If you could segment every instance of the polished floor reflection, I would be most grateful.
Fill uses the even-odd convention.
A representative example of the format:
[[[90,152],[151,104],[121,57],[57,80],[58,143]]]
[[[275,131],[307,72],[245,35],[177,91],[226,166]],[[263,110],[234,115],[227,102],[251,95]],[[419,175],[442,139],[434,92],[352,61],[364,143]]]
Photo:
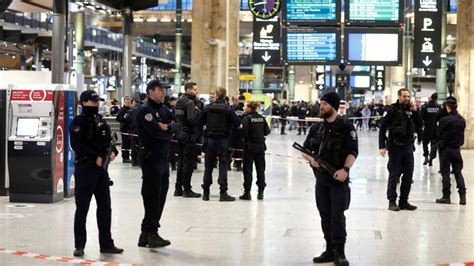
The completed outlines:
[[[297,151],[290,148],[293,141],[303,141],[304,137],[291,132],[286,136],[281,136],[275,131],[268,140],[267,171],[267,188],[264,201],[256,201],[256,187],[252,194],[254,201],[218,202],[217,171],[214,171],[214,183],[211,189],[211,200],[205,203],[200,199],[173,198],[171,188],[162,220],[161,234],[172,242],[171,246],[161,249],[138,248],[137,243],[143,211],[140,193],[141,179],[141,170],[117,161],[112,164],[110,172],[116,184],[112,187],[113,220],[112,229],[117,246],[124,248],[125,254],[104,256],[99,253],[94,202],[88,217],[88,240],[85,259],[111,262],[153,265],[311,265],[313,256],[322,252],[324,245],[314,198],[314,179],[311,169],[300,159]],[[468,204],[464,206],[459,206],[457,193],[452,193],[452,205],[436,205],[433,200],[441,195],[441,178],[438,173],[438,162],[431,168],[422,165],[421,146],[417,146],[414,179],[410,202],[419,207],[415,212],[388,212],[385,193],[387,179],[386,160],[378,155],[377,133],[360,133],[360,155],[351,173],[352,200],[350,209],[346,212],[348,233],[347,255],[352,265],[424,265],[470,261],[474,260],[474,197],[471,192],[474,185],[474,151],[463,151]],[[21,207],[9,203],[6,197],[0,198],[0,265],[64,265],[64,263],[2,253],[1,248],[60,257],[71,257],[74,246],[72,226],[75,207],[73,198],[51,205],[37,204]],[[229,176],[229,194],[241,195],[243,178],[240,172],[230,171]],[[193,176],[193,186],[199,193],[203,174],[203,164]],[[172,172],[170,188],[174,187],[175,172]]]

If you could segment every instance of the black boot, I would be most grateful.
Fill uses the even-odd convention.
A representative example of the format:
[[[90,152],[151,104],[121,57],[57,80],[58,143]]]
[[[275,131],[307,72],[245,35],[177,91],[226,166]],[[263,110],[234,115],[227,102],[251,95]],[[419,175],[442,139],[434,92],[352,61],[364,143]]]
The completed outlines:
[[[228,202],[235,201],[235,197],[233,197],[227,194],[229,193],[225,192],[220,194],[220,198],[219,201],[224,202]]]
[[[80,257],[84,256],[84,249],[82,248],[76,248],[73,254],[75,257]]]
[[[390,202],[389,200],[389,205],[388,209],[392,211],[400,211],[400,209],[397,205],[395,200],[391,200]]]
[[[153,248],[164,247],[170,245],[171,243],[170,241],[166,240],[159,236],[160,235],[156,232],[150,232],[148,236],[148,246],[149,248]]]
[[[243,195],[240,196],[239,199],[244,200],[251,200],[251,196],[250,192],[251,191],[245,190]]]
[[[142,231],[139,237],[138,246],[141,247],[146,247],[148,244],[149,232],[146,232]]]
[[[449,194],[445,193],[443,193],[443,195],[440,199],[436,199],[436,203],[443,204],[449,204],[451,203],[450,196]]]
[[[191,189],[188,189],[183,192],[183,197],[186,198],[197,198],[201,197],[201,194],[193,192]]]
[[[258,192],[257,199],[259,200],[263,200],[264,198],[264,189],[259,189]]]
[[[124,249],[119,248],[115,246],[111,246],[113,247],[106,248],[102,248],[100,249],[100,253],[113,254],[120,254],[124,252]]]
[[[209,197],[210,193],[209,189],[204,189],[203,191],[203,195],[202,197],[203,201],[209,201]]]
[[[430,159],[428,163],[428,166],[433,166],[433,162],[432,164],[433,159]]]
[[[464,190],[463,192],[459,192],[460,201],[460,205],[466,205],[466,193]]]
[[[316,257],[313,258],[313,262],[316,263],[324,263],[333,262],[334,260],[334,255],[333,248],[331,243],[327,242],[326,247],[326,249],[320,256]]]
[[[412,205],[406,200],[400,200],[399,202],[399,206],[400,210],[407,210],[412,211],[417,209],[417,207],[413,205]]]
[[[336,266],[348,266],[349,264],[349,263],[345,256],[344,245],[346,244],[335,244],[334,247],[334,262]]]
[[[177,197],[183,196],[183,192],[182,188],[180,188],[176,187],[175,189],[174,196]]]
[[[425,160],[424,159],[423,165],[427,165],[429,163],[429,159],[428,156],[424,156]]]

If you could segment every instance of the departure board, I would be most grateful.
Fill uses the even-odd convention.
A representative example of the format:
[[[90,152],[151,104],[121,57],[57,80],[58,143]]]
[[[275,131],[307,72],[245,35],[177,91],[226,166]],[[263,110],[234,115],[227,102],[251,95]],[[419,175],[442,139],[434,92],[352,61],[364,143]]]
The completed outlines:
[[[339,57],[340,37],[338,29],[329,30],[313,29],[297,30],[290,29],[288,30],[284,30],[284,58],[286,62],[298,64],[323,63],[327,65],[334,64],[338,64]]]
[[[340,0],[287,0],[283,7],[283,20],[285,24],[312,25],[324,24],[329,25],[335,25],[340,24],[340,12],[341,14]]]
[[[345,8],[346,20],[346,25],[367,25],[382,26],[387,25],[392,26],[401,24],[401,16],[402,12],[401,7],[401,0],[346,0]]]

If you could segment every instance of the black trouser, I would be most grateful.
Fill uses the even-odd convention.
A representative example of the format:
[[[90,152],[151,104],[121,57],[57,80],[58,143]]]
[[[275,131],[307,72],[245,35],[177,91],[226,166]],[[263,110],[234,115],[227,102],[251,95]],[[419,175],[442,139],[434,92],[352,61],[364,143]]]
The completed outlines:
[[[174,139],[170,144],[169,157],[169,161],[172,165],[176,166],[177,158],[176,154],[177,154],[178,149],[177,145],[178,145],[176,141]]]
[[[131,142],[131,136],[122,134],[121,138],[122,140],[121,149],[122,159],[125,160],[129,160],[130,156]],[[128,132],[121,132],[123,133],[127,133],[128,135]]]
[[[131,156],[132,164],[137,165],[137,154],[139,146],[139,140],[138,136],[131,136],[130,141],[131,139]],[[131,133],[134,134],[138,134],[136,133]]]
[[[265,143],[249,143],[245,145],[244,151],[243,168],[244,181],[243,185],[246,192],[250,192],[252,184],[253,163],[255,162],[255,164],[257,175],[257,181],[256,183],[259,189],[259,190],[263,190],[266,186],[265,179]]]
[[[87,215],[93,194],[97,203],[97,210],[96,214],[97,218],[97,223],[99,231],[99,243],[101,249],[113,247],[114,243],[111,234],[111,205],[109,177],[107,172],[94,164],[84,164],[80,165],[76,165],[75,168],[74,174],[76,178],[75,195],[76,210],[74,220],[75,248],[84,248],[87,240],[86,223]]]
[[[221,137],[214,137],[210,136],[208,139],[207,148],[205,156],[205,169],[202,188],[205,190],[208,190],[213,182],[212,179],[212,174],[215,163],[217,158],[219,159],[219,172],[218,183],[220,186],[220,194],[225,193],[228,189],[227,175],[228,167],[228,139]]]
[[[414,158],[413,154],[414,150],[414,145],[392,145],[389,150],[388,155],[389,155],[389,159],[387,167],[389,172],[389,176],[387,192],[387,196],[388,200],[393,201],[397,200],[397,183],[401,175],[403,175],[402,177],[400,189],[400,200],[404,201],[408,200],[412,182],[413,178],[414,164]]]
[[[178,165],[176,181],[175,186],[176,190],[189,190],[192,188],[191,183],[191,179],[196,161],[196,151],[195,142],[189,140],[182,142],[178,142]]]
[[[230,137],[229,140],[229,147],[230,145],[229,154],[229,169],[232,162],[234,162],[234,167],[239,168],[242,166],[242,162],[243,154],[242,150],[244,146],[243,143],[243,136],[238,132],[233,132]]]
[[[143,163],[142,170],[143,177],[141,193],[142,195],[145,213],[141,226],[141,230],[144,232],[156,232],[160,226],[160,221],[166,200],[169,184],[169,168],[167,155],[169,151],[169,147],[165,152],[154,152],[146,158]]]
[[[308,124],[304,121],[298,121],[298,126],[299,124],[298,130],[298,134],[301,134],[302,129],[304,133],[304,135],[306,135],[307,125]],[[304,120],[307,118],[305,117],[298,117],[299,120]]]
[[[457,186],[459,193],[465,193],[466,190],[464,178],[462,174],[463,162],[462,156],[459,148],[451,148],[447,147],[440,150],[440,169],[442,177],[443,189],[443,194],[450,195],[451,184],[450,179],[450,166],[451,164],[454,173]]]
[[[348,209],[350,204],[350,188],[348,182],[341,183],[326,174],[315,171],[316,179],[315,193],[316,197],[316,204],[320,214],[321,220],[321,225],[324,235],[326,241],[333,244],[345,244],[347,235],[346,230],[346,219],[344,213],[344,211]]]
[[[423,146],[423,155],[424,157],[428,157],[429,155],[429,160],[432,160],[437,157],[436,156],[437,142],[432,140],[432,130],[425,130],[424,135],[423,133],[423,138],[422,142]]]
[[[286,127],[287,121],[286,117],[282,117],[280,120],[281,124],[281,134],[284,134],[285,133],[285,129]]]

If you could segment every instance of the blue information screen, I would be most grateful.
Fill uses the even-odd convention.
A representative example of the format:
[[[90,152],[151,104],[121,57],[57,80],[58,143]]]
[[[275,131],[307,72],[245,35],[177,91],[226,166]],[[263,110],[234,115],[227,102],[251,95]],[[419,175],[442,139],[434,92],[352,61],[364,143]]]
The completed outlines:
[[[337,0],[286,0],[286,22],[296,22],[327,21],[336,20],[337,8],[336,4]]]
[[[349,20],[362,21],[379,21],[396,22],[400,21],[400,14],[399,9],[400,5],[400,0],[349,0]]]
[[[287,58],[288,62],[300,62],[323,61],[333,61],[337,60],[337,33],[304,32],[288,32],[286,41],[287,43]]]

